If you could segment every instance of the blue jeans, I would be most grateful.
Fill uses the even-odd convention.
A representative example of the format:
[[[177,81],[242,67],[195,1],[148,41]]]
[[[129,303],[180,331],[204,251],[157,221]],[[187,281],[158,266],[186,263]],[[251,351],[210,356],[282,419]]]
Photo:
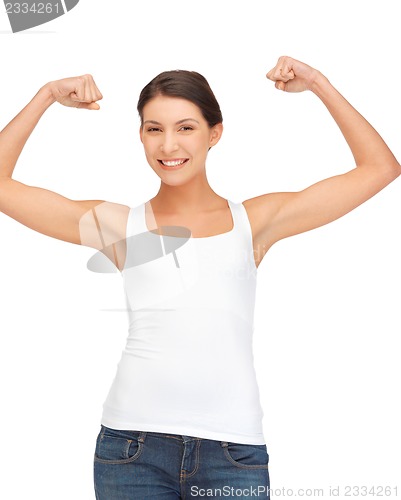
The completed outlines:
[[[94,460],[94,486],[97,500],[187,500],[199,498],[261,498],[269,500],[269,491],[270,485],[268,467],[269,457],[265,444],[253,445],[206,439],[191,436],[134,430],[114,430],[102,425],[97,439]]]

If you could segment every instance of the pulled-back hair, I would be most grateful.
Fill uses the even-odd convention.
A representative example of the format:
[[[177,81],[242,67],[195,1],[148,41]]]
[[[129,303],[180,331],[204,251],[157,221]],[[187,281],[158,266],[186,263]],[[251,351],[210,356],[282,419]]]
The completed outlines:
[[[200,74],[194,71],[180,70],[164,71],[158,75],[152,80],[142,89],[138,102],[137,108],[141,122],[141,126],[143,126],[143,110],[145,105],[153,98],[159,95],[186,99],[198,106],[210,128],[223,121],[221,110],[213,92],[210,87],[206,79]]]

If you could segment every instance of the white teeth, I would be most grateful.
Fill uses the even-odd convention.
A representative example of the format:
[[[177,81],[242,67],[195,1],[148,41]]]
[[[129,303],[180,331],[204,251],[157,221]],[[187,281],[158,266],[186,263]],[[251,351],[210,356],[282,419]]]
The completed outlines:
[[[163,165],[171,167],[176,166],[177,166],[184,163],[186,160],[168,161],[164,161],[162,160]]]

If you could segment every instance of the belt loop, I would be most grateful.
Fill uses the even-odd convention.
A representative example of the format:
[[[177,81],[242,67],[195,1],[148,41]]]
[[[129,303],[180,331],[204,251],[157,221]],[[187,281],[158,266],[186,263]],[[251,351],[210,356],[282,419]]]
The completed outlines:
[[[228,442],[222,441],[220,443],[223,448],[228,447]]]
[[[144,443],[146,437],[146,433],[145,431],[141,431],[139,436],[138,439],[139,442]]]

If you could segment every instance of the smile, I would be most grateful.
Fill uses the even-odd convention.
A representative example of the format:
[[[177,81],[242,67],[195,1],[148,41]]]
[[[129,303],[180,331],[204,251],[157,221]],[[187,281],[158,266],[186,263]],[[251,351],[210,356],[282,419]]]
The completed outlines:
[[[158,160],[158,161],[162,166],[167,167],[170,169],[173,168],[177,168],[181,166],[189,160],[187,159],[175,159],[173,160]]]

